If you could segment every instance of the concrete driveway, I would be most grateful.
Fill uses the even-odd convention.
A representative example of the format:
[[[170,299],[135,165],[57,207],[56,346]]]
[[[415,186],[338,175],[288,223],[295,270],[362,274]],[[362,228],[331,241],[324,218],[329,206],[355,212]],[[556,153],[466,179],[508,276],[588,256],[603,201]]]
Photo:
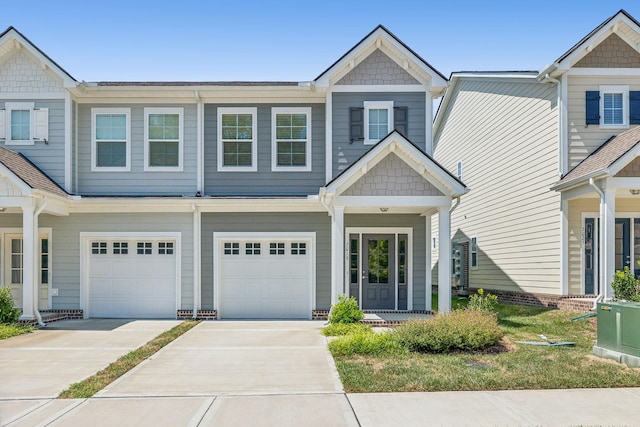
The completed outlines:
[[[180,323],[174,320],[112,320],[93,319],[91,320],[71,320],[52,323],[47,327],[28,334],[0,341],[0,399],[31,399],[55,397],[70,385],[92,375],[123,355],[147,342],[154,337]]]
[[[213,322],[203,322],[164,348],[149,359],[100,392],[96,397],[155,396],[190,396],[206,394],[230,394],[241,395],[297,393],[327,393],[342,392],[342,387],[332,359],[326,347],[326,339],[319,333],[324,322],[302,321],[217,321]]]

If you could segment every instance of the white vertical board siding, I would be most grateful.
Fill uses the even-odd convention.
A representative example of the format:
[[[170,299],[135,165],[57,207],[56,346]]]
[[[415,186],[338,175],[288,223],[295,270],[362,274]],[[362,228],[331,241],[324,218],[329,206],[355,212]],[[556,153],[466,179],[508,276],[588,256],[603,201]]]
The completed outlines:
[[[598,91],[601,85],[618,85],[629,86],[630,91],[640,91],[640,76],[581,76],[569,75],[567,80],[568,108],[568,170],[570,170],[612,136],[621,133],[627,129],[600,129],[599,125],[585,125],[585,112],[586,108],[585,97],[585,91]]]
[[[560,294],[560,222],[559,217],[560,195],[548,189],[557,179],[557,94],[555,85],[535,82],[461,79],[451,100],[435,139],[435,158],[455,175],[457,162],[462,161],[464,173],[462,179],[470,190],[452,216],[452,238],[463,240],[478,236],[478,268],[470,271],[470,286],[490,289]],[[439,239],[437,215],[432,220],[432,236]],[[437,258],[437,250],[431,255]]]
[[[72,214],[67,217],[60,217],[48,215],[40,215],[40,227],[52,227],[52,288],[59,288],[59,295],[53,298],[52,304],[54,309],[76,309],[80,307],[80,288],[81,284],[80,269],[81,256],[80,251],[80,232],[143,232],[147,233],[160,232],[181,232],[181,289],[180,304],[182,309],[191,309],[193,294],[193,234],[192,213],[111,213],[109,214]]]

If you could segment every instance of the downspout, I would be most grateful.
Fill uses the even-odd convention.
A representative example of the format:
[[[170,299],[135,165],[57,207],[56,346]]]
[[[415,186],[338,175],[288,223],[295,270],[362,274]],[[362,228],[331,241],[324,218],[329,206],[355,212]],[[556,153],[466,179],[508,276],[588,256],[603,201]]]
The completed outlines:
[[[319,196],[319,199],[321,203],[325,208],[332,217],[334,213],[334,209],[326,202],[327,193],[325,188],[321,188]]]
[[[449,212],[450,214],[459,206],[460,202],[460,200],[461,196],[457,196],[455,197],[456,201],[455,204],[450,208]]]
[[[544,81],[555,83],[557,88],[557,97],[558,119],[558,173],[561,177],[564,172],[564,141],[563,137],[564,133],[563,122],[562,94],[562,82],[559,80],[551,77],[549,73],[546,73],[544,79]]]
[[[599,194],[600,198],[600,206],[602,206],[605,197],[604,193],[595,183],[594,178],[589,178],[589,185]],[[601,283],[604,281],[599,279],[600,283],[599,290],[599,294],[597,295],[591,310],[592,311],[597,309],[597,303],[602,300],[603,296],[603,289],[606,284]],[[599,245],[602,244],[603,239],[602,232],[602,219],[603,215],[602,208],[600,208],[600,215],[601,221],[600,226],[598,231],[600,236],[599,237]],[[602,266],[599,258],[598,262],[599,270],[599,277],[602,273]],[[599,249],[598,254],[603,253]]]
[[[40,265],[37,259],[39,252],[38,248],[39,238],[39,232],[38,217],[45,207],[47,203],[47,198],[44,196],[41,204],[34,213],[35,232],[34,243],[35,247],[34,248],[36,257],[36,262],[32,269],[36,270],[36,265]],[[34,313],[38,323],[39,327],[45,327],[47,326],[44,322],[38,308],[39,290],[39,283],[38,274],[33,274],[34,280]]]
[[[194,280],[193,297],[193,313],[192,318],[197,320],[198,304],[200,297],[200,293],[201,275],[200,271],[201,257],[200,253],[201,243],[200,225],[201,223],[201,213],[198,206],[194,203],[192,204],[193,216],[193,241],[194,275],[193,282]]]

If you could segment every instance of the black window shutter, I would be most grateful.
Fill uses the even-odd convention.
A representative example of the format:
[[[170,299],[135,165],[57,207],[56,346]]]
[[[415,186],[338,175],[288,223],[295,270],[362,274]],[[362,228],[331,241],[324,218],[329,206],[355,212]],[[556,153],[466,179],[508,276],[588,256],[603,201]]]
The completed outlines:
[[[640,91],[629,91],[629,103],[630,117],[629,124],[640,124]]]
[[[586,125],[593,124],[600,124],[600,114],[599,110],[600,102],[600,95],[599,91],[586,91]]]
[[[394,129],[401,133],[402,135],[407,136],[408,132],[408,107],[394,107]]]
[[[349,109],[350,119],[350,141],[353,142],[357,140],[364,140],[364,108],[360,107],[352,107]]]

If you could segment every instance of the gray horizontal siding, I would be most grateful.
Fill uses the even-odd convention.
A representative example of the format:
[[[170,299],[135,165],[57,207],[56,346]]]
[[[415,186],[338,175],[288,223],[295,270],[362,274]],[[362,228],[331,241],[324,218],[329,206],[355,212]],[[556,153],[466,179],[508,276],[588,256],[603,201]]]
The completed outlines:
[[[392,215],[375,214],[371,215],[361,214],[349,214],[344,217],[345,227],[411,227],[413,230],[413,243],[412,248],[413,252],[413,309],[418,310],[425,310],[425,284],[426,248],[425,235],[426,229],[425,218],[419,215],[402,214]]]
[[[195,104],[185,104],[149,105],[145,107],[184,107],[184,127],[183,172],[166,172],[144,171],[144,111],[145,105],[97,105],[81,104],[78,113],[79,126],[78,131],[78,163],[79,187],[78,192],[82,195],[192,195],[196,193],[197,149],[197,120]],[[116,107],[131,108],[131,170],[127,172],[91,172],[91,109],[96,107]]]
[[[40,217],[40,227],[52,227],[51,247],[52,267],[52,287],[59,289],[59,295],[52,298],[53,309],[74,309],[79,308],[81,303],[80,298],[80,232],[180,232],[182,247],[181,283],[182,291],[181,300],[182,308],[192,308],[193,288],[193,226],[191,214],[131,213],[133,214],[74,214],[67,217],[61,217],[46,215]],[[21,217],[17,215],[12,215],[16,218],[11,226],[21,227]],[[3,218],[2,226],[6,226]]]
[[[33,145],[22,146],[16,145],[5,146],[9,149],[23,154],[46,174],[61,186],[64,186],[64,177],[65,121],[64,100],[48,100],[44,101],[32,100],[7,100],[0,101],[0,107],[4,108],[5,102],[34,102],[36,108],[48,108],[49,120],[49,135],[48,144],[41,142],[37,142]]]
[[[407,138],[424,150],[425,146],[425,130],[426,126],[425,111],[425,93],[419,92],[415,93],[334,93],[332,98],[333,152],[333,176],[335,176],[359,158],[373,146],[365,145],[363,141],[355,141],[350,144],[349,131],[349,107],[363,107],[364,101],[394,101],[394,107],[408,107],[408,123]]]
[[[298,195],[317,194],[319,188],[325,184],[325,106],[321,104],[303,105],[299,104],[293,105],[289,104],[257,105],[257,172],[217,172],[217,108],[231,106],[206,104],[204,108],[205,179],[205,195]],[[272,172],[271,155],[271,107],[288,107],[286,106],[307,107],[312,107],[312,170],[308,172]],[[255,107],[255,105],[242,105],[234,104],[235,107]]]
[[[316,232],[316,309],[330,309],[331,275],[331,256],[330,217],[325,213],[234,213],[216,214],[202,213],[202,287],[201,300],[203,309],[212,309],[214,300],[213,289],[214,264],[213,253],[213,232]]]

